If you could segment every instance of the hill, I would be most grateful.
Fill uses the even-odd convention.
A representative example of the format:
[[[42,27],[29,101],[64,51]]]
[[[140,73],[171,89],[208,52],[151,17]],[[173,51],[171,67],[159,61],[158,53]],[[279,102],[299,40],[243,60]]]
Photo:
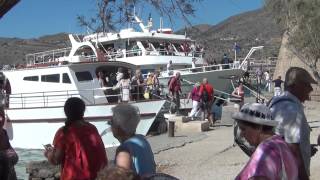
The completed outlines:
[[[243,57],[247,54],[251,47],[256,46],[265,46],[263,53],[257,56],[270,57],[278,56],[283,31],[280,28],[274,21],[270,13],[263,9],[256,10],[240,14],[229,18],[216,25],[205,25],[195,26],[191,28],[187,29],[187,35],[205,46],[206,50],[207,58],[211,60],[215,59],[218,63],[222,57],[225,52],[232,58],[234,58],[233,46],[235,42],[239,45],[241,49],[238,53],[238,57]],[[185,33],[184,29],[177,32],[183,34]]]
[[[3,64],[9,64],[22,63],[25,59],[25,55],[29,53],[34,53],[36,52],[50,50],[58,48],[62,48],[71,45],[68,45],[68,37],[66,33],[58,33],[60,34],[50,35],[45,36],[35,39],[30,39],[8,38],[0,38],[0,63]]]
[[[187,36],[191,37],[206,47],[206,58],[211,62],[214,58],[218,63],[225,52],[226,53],[233,58],[233,53],[232,48],[234,43],[237,42],[241,49],[238,57],[244,57],[252,46],[258,46],[262,45],[265,46],[263,53],[259,56],[267,57],[276,56],[278,55],[281,39],[282,32],[273,20],[271,14],[262,9],[260,9],[233,16],[216,25],[200,24],[186,29]],[[0,63],[5,64],[10,64],[21,63],[25,60],[25,54],[65,47],[69,46],[68,38],[66,33],[58,33],[60,34],[49,35],[34,39],[4,38],[0,38]],[[182,29],[176,32],[184,35],[185,29]]]

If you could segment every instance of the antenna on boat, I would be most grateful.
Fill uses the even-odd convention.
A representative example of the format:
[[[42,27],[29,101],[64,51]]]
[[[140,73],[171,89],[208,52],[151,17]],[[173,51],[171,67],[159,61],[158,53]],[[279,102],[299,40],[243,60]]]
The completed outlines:
[[[161,16],[160,19],[160,29],[159,27],[160,31],[161,32],[162,32],[163,26],[163,20]]]

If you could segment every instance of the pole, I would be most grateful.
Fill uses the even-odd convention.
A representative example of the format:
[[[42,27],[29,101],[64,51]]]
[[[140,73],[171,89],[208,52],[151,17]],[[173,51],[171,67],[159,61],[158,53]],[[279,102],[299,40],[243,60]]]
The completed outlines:
[[[235,42],[234,46],[234,50],[235,60],[234,61],[238,60],[237,59],[237,43]]]
[[[168,123],[169,121],[168,133],[168,137],[174,137],[174,131],[175,125],[175,121],[169,120]]]

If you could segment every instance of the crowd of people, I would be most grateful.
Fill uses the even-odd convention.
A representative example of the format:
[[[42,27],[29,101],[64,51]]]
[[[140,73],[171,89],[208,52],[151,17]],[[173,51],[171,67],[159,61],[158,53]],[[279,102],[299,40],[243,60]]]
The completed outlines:
[[[106,98],[109,103],[134,101],[148,99],[158,99],[160,96],[161,88],[159,79],[160,73],[159,71],[149,72],[145,79],[139,69],[136,70],[134,75],[132,77],[130,70],[123,68],[119,68],[117,72],[118,73],[106,75],[107,74],[100,70],[97,74],[99,84],[101,88],[104,88],[104,93],[106,96]]]
[[[302,103],[309,99],[309,95],[313,89],[311,84],[318,84],[305,69],[297,67],[292,67],[286,72],[284,84],[284,92],[276,94],[266,105],[254,103],[244,105],[241,110],[233,115],[240,132],[235,134],[237,143],[251,158],[236,178],[237,179],[309,179],[310,173],[310,162],[311,158],[317,151],[314,145],[310,145],[310,129],[304,111]],[[282,82],[280,75],[276,80],[278,89]]]
[[[112,108],[113,117],[109,122],[114,137],[118,139],[120,144],[116,151],[114,164],[108,164],[108,160],[102,139],[94,125],[84,120],[85,104],[79,97],[72,97],[67,100],[64,107],[66,117],[65,125],[57,131],[53,141],[53,146],[47,145],[44,154],[50,163],[57,165],[61,165],[61,172],[60,179],[67,180],[75,180],[112,179],[117,179],[117,175],[127,177],[123,179],[134,179],[147,178],[156,174],[156,166],[152,150],[150,145],[143,135],[136,134],[136,129],[140,119],[139,109],[129,104],[125,103],[120,104]]]

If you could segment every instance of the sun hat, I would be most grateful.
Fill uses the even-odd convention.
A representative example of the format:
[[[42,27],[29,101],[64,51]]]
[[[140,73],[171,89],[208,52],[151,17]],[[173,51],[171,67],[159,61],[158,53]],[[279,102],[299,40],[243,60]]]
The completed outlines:
[[[260,125],[269,126],[273,127],[278,125],[278,122],[274,120],[273,120],[271,112],[267,106],[263,104],[257,103],[247,103],[241,108],[240,112],[237,112],[232,115],[232,118],[238,121],[244,121]]]
[[[315,84],[319,84],[314,79],[305,69],[298,67],[290,67],[287,71],[285,77],[285,86],[290,86],[294,84],[301,83],[306,83]]]

